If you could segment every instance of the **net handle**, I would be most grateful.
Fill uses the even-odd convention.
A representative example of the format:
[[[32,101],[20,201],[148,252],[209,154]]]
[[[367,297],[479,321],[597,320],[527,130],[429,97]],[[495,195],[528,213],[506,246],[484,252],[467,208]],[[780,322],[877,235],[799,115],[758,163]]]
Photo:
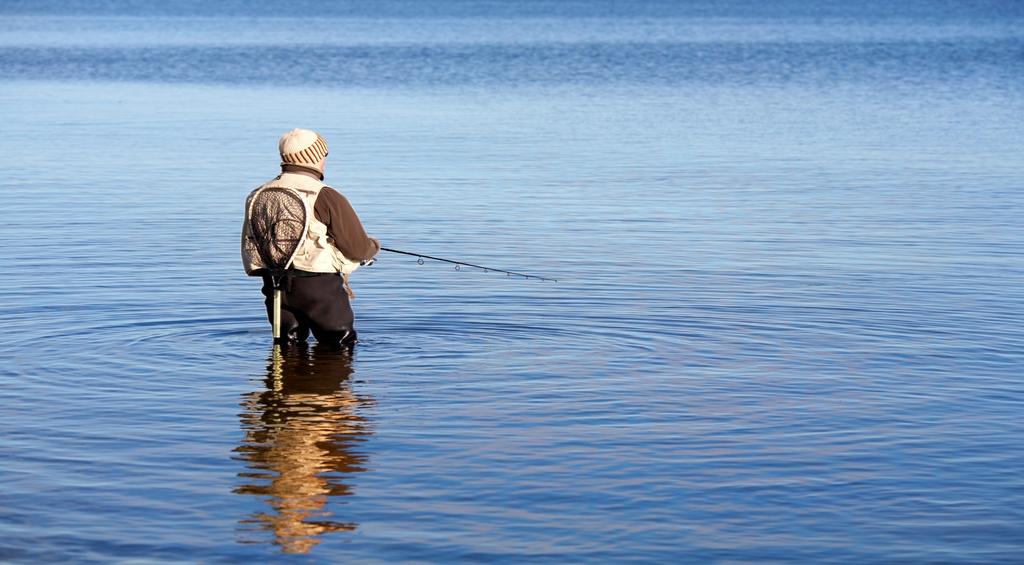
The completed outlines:
[[[272,330],[273,338],[275,340],[280,340],[281,320],[281,289],[275,288],[273,292]]]

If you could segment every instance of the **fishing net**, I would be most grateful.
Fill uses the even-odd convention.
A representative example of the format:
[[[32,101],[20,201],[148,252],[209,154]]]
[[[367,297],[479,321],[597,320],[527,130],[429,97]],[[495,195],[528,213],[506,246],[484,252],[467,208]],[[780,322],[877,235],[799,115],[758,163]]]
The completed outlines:
[[[303,200],[293,191],[282,188],[267,188],[256,194],[251,205],[249,224],[251,241],[264,265],[271,271],[282,271],[289,266],[301,242],[307,227],[306,209]]]

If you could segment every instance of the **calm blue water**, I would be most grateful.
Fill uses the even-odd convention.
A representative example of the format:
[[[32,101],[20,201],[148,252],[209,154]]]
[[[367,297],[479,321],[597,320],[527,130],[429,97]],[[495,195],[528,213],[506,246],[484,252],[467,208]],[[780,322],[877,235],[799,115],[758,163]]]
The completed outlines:
[[[1024,7],[1014,2],[780,2],[384,2],[375,4],[83,2],[51,1],[0,4],[1,277],[0,562],[498,561],[503,562],[1019,562],[1024,554],[1024,214]],[[353,277],[360,342],[352,355],[318,349],[273,351],[256,281],[242,275],[237,248],[243,198],[277,170],[276,137],[295,126],[318,129],[332,145],[327,175],[387,246],[557,278],[559,283],[526,281],[388,254]]]

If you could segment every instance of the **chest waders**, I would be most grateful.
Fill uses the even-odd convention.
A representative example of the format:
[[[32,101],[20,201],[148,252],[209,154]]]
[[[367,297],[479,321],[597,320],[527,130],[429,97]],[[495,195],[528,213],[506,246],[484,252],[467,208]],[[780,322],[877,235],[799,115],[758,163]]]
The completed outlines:
[[[278,340],[281,336],[281,311],[282,289],[286,284],[289,269],[309,227],[310,215],[304,200],[295,190],[278,187],[263,188],[253,196],[249,212],[249,237],[270,276],[273,290],[273,308],[272,323],[273,339]]]

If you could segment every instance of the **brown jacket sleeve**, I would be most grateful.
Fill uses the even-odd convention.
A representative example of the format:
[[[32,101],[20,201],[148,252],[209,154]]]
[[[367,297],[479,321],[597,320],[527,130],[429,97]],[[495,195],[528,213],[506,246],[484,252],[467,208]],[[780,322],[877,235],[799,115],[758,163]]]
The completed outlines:
[[[333,240],[335,246],[349,259],[358,261],[371,259],[377,255],[380,249],[379,241],[367,235],[354,209],[345,197],[335,190],[329,187],[324,187],[320,192],[314,206],[314,213],[316,218],[327,226],[327,233]]]

